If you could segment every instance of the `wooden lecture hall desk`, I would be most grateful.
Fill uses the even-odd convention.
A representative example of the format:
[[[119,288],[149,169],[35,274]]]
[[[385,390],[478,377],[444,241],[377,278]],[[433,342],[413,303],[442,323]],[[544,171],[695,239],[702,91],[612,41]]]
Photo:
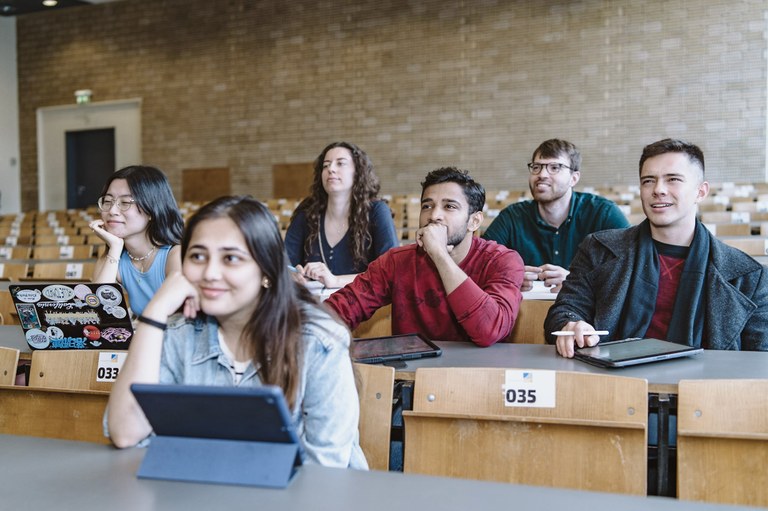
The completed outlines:
[[[768,379],[768,352],[706,350],[699,355],[618,369],[604,369],[573,359],[568,359],[558,356],[553,345],[500,343],[483,349],[469,342],[435,342],[443,350],[440,357],[407,361],[404,367],[396,367],[396,379],[413,381],[417,367],[484,367],[515,368],[586,372],[648,379],[649,392],[676,394],[679,381],[685,379]]]
[[[425,367],[478,367],[532,369],[594,373],[639,378],[648,380],[649,398],[649,469],[648,492],[653,495],[674,496],[676,489],[676,453],[675,442],[677,422],[677,388],[680,380],[727,379],[768,379],[768,352],[706,350],[699,355],[618,369],[607,369],[593,366],[581,361],[558,356],[554,345],[499,343],[483,349],[467,342],[438,342],[443,354],[439,357],[407,361],[396,368],[396,379],[405,381],[403,388],[403,410],[412,409],[410,386],[415,377],[416,368]]]
[[[110,443],[103,433],[102,420],[109,396],[108,391],[74,390],[20,386],[0,386],[0,433],[27,435],[39,437],[80,440],[105,444]],[[2,504],[2,495],[0,495],[0,504]]]
[[[609,509],[648,511],[690,511],[748,509],[730,506],[708,504],[657,497],[643,497],[445,478],[378,471],[369,472],[304,465],[285,489],[274,489],[138,479],[135,474],[144,455],[144,449],[117,450],[109,446],[82,442],[4,435],[0,435],[0,500],[3,509],[27,509],[44,510],[59,509],[129,511],[190,511],[226,508],[290,511],[343,511],[347,510],[390,511],[397,509],[464,511],[471,509],[520,509],[586,511]]]

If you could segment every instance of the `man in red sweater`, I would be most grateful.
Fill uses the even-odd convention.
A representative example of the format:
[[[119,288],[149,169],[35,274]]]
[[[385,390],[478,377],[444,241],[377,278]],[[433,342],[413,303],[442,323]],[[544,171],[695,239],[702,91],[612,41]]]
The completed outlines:
[[[522,259],[516,252],[496,243],[473,236],[482,223],[485,190],[465,172],[450,166],[429,172],[422,185],[421,210],[416,243],[391,249],[374,261],[350,284],[335,293],[326,301],[352,329],[373,315],[378,308],[392,303],[392,333],[397,334],[418,332],[430,339],[445,341],[471,341],[480,346],[488,346],[508,336],[514,324],[519,308],[524,270]]]

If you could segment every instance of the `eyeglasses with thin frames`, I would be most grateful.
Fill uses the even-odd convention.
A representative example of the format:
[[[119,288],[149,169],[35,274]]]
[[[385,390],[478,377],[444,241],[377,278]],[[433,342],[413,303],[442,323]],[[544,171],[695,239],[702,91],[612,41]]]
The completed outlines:
[[[572,168],[564,164],[560,163],[528,163],[527,166],[531,175],[539,175],[545,168],[550,175],[554,175],[559,173],[563,169],[573,170]]]
[[[127,211],[135,203],[134,199],[119,198],[116,200],[110,197],[103,196],[98,198],[97,202],[98,208],[102,211],[106,212],[110,211],[115,203],[120,211]]]

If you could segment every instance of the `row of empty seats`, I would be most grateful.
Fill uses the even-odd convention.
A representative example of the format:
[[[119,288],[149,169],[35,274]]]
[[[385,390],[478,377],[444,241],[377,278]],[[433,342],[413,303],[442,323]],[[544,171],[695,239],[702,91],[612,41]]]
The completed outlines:
[[[104,242],[94,234],[81,234],[90,231],[87,223],[99,213],[95,207],[87,210],[73,210],[10,215],[0,218],[0,235],[5,233],[5,245],[0,247],[0,278],[13,280],[28,279],[61,279],[90,280],[96,259]],[[768,256],[768,213],[751,213],[744,211],[729,212],[703,212],[700,217],[708,228],[727,243],[755,256]],[[419,195],[412,194],[388,198],[397,227],[401,229],[403,240],[412,241],[417,228],[420,209]],[[267,203],[284,228],[300,200],[294,199],[269,199]],[[529,198],[530,194],[527,190],[513,191],[493,191],[488,194],[488,204],[500,208],[517,200]],[[638,200],[630,198],[640,189],[630,187],[614,187],[609,190],[592,190],[606,195],[617,201],[629,202]],[[200,204],[185,204],[185,213],[193,212]],[[732,205],[747,204],[751,197],[729,197],[743,200]],[[742,190],[744,185],[725,187],[721,190]],[[767,221],[756,224],[754,219],[764,217]],[[486,218],[485,227],[493,220],[490,215]],[[753,190],[762,190],[766,187],[752,186]],[[61,234],[65,232],[76,232],[79,234]],[[28,246],[18,242],[32,242]]]
[[[37,262],[31,261],[27,263],[20,263],[0,262],[0,278],[13,281],[30,280],[69,280],[88,281],[92,279],[94,272],[96,261],[97,260],[93,259],[89,261],[71,262]]]
[[[40,280],[90,280],[93,274],[95,263],[105,244],[88,226],[93,219],[99,217],[100,212],[94,207],[83,210],[33,212],[0,217],[0,279],[15,280],[33,279]],[[186,203],[182,205],[182,216],[187,216],[201,205],[194,203]]]
[[[99,217],[100,213],[94,206],[88,209],[29,213],[21,215],[10,215],[0,218],[0,245],[100,245],[104,242],[91,233],[88,224],[92,219]],[[715,225],[768,222],[768,193],[766,184],[740,185],[729,183],[713,184],[711,195],[700,204],[701,218],[704,223]],[[402,240],[413,240],[417,229],[420,210],[420,195],[416,194],[384,195],[392,211],[394,222]],[[639,187],[633,185],[617,186],[607,188],[582,187],[583,191],[599,194],[615,202],[633,225],[644,219],[639,194]],[[511,190],[489,190],[486,195],[486,218],[481,230],[485,229],[504,207],[521,200],[529,200],[531,196],[529,189]],[[265,201],[284,233],[287,228],[292,214],[302,200],[295,198],[273,198]],[[197,203],[185,203],[181,206],[183,214],[186,218],[201,205]],[[758,234],[761,228],[753,226],[749,234]]]
[[[36,259],[34,260],[59,259],[87,259],[97,257],[102,249],[103,244],[92,244],[84,243],[82,244],[70,244],[50,245],[30,246],[26,245],[6,246],[0,246],[0,261],[5,260]]]

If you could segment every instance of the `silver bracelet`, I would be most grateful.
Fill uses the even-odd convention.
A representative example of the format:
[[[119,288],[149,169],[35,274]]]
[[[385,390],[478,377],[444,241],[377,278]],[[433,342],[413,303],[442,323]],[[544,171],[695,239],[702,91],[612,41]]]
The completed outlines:
[[[118,264],[118,259],[112,256],[108,253],[104,255],[106,259],[109,263]]]

